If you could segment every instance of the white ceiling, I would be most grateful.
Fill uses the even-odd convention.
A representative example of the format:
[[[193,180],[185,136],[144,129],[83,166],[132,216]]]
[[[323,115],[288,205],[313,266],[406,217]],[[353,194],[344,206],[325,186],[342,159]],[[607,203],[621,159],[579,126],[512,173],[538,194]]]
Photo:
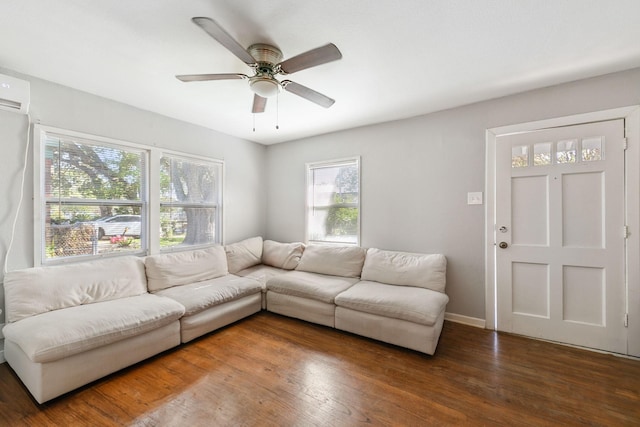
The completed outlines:
[[[263,144],[270,144],[364,125],[410,117],[504,95],[640,66],[640,0],[361,0],[102,0],[2,0],[0,11],[0,66]],[[344,59],[293,74],[286,77],[336,99],[332,108],[325,109],[285,91],[269,103],[266,112],[255,117],[255,133],[251,111],[253,95],[245,80],[182,83],[173,76],[177,74],[216,73],[251,73],[249,68],[190,21],[193,16],[212,17],[244,47],[260,41],[280,46],[285,59],[330,42],[338,45]]]

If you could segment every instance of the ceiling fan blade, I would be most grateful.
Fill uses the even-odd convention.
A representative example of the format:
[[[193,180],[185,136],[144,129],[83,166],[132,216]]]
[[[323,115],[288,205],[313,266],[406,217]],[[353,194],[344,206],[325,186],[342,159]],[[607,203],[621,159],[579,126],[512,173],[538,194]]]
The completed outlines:
[[[253,104],[252,113],[263,113],[265,110],[267,99],[255,94]]]
[[[206,32],[228,50],[245,63],[249,65],[255,64],[256,60],[230,35],[215,21],[206,17],[195,17],[191,20]]]
[[[335,100],[326,96],[307,87],[291,81],[289,80],[285,80],[280,83],[286,91],[290,92],[308,100],[317,104],[325,108],[331,107],[335,102]]]
[[[222,74],[204,74],[182,75],[176,75],[176,78],[184,82],[205,81],[217,80],[221,80],[244,79],[249,77],[243,74],[229,73],[224,73]]]
[[[311,50],[288,59],[279,64],[279,67],[282,73],[289,74],[326,63],[341,59],[342,55],[338,48],[334,44],[331,43]]]

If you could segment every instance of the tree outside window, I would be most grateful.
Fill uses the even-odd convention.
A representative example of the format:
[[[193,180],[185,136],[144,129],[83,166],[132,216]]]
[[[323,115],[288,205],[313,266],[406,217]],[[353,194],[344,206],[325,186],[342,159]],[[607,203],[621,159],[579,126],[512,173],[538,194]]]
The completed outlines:
[[[220,203],[222,167],[221,163],[198,159],[175,156],[165,154],[161,159],[160,171],[161,197],[160,217],[161,225],[161,246],[165,248],[180,245],[203,245],[215,243],[220,243]]]
[[[44,186],[44,244],[43,261],[77,256],[96,255],[112,252],[137,252],[145,249],[142,221],[145,204],[143,190],[147,155],[143,150],[116,146],[51,134],[47,134],[45,139],[43,168]],[[138,219],[137,229],[133,230],[131,222],[124,223],[108,222],[109,232],[120,237],[119,245],[101,245],[99,241],[104,238],[107,224],[102,222],[119,215],[128,215]],[[131,233],[127,237],[127,231],[135,231],[135,239]]]
[[[37,264],[56,263],[70,258],[133,254],[144,255],[162,250],[176,250],[222,243],[222,185],[223,163],[217,160],[164,152],[159,149],[65,130],[36,125],[38,153],[35,181],[40,183],[40,190],[34,199],[40,221],[35,231],[35,245],[41,253],[37,258]],[[149,177],[158,180],[159,205],[149,206]],[[159,245],[148,234],[160,233]],[[160,224],[159,229],[149,230],[150,223]],[[157,164],[150,164],[149,158],[161,159]],[[156,247],[149,248],[151,240]]]

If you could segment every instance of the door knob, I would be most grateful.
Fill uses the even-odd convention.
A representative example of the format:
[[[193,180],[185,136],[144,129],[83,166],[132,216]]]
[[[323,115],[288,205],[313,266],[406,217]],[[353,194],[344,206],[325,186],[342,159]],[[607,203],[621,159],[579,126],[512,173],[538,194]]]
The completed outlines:
[[[497,245],[502,249],[506,249],[508,247],[508,243],[503,241],[504,242],[501,242]]]

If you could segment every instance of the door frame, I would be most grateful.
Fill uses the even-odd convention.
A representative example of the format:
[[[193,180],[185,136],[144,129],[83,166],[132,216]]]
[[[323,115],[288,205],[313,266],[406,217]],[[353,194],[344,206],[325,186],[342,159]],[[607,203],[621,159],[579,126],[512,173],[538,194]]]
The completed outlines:
[[[626,243],[626,266],[628,329],[628,354],[640,358],[640,105],[632,106],[518,124],[486,129],[485,174],[485,192],[486,196],[485,215],[485,328],[497,330],[497,308],[496,303],[497,293],[496,270],[496,192],[496,146],[498,136],[587,123],[617,119],[625,119],[625,134],[627,141],[627,148],[625,158],[625,184],[626,224],[628,228],[628,237]]]

